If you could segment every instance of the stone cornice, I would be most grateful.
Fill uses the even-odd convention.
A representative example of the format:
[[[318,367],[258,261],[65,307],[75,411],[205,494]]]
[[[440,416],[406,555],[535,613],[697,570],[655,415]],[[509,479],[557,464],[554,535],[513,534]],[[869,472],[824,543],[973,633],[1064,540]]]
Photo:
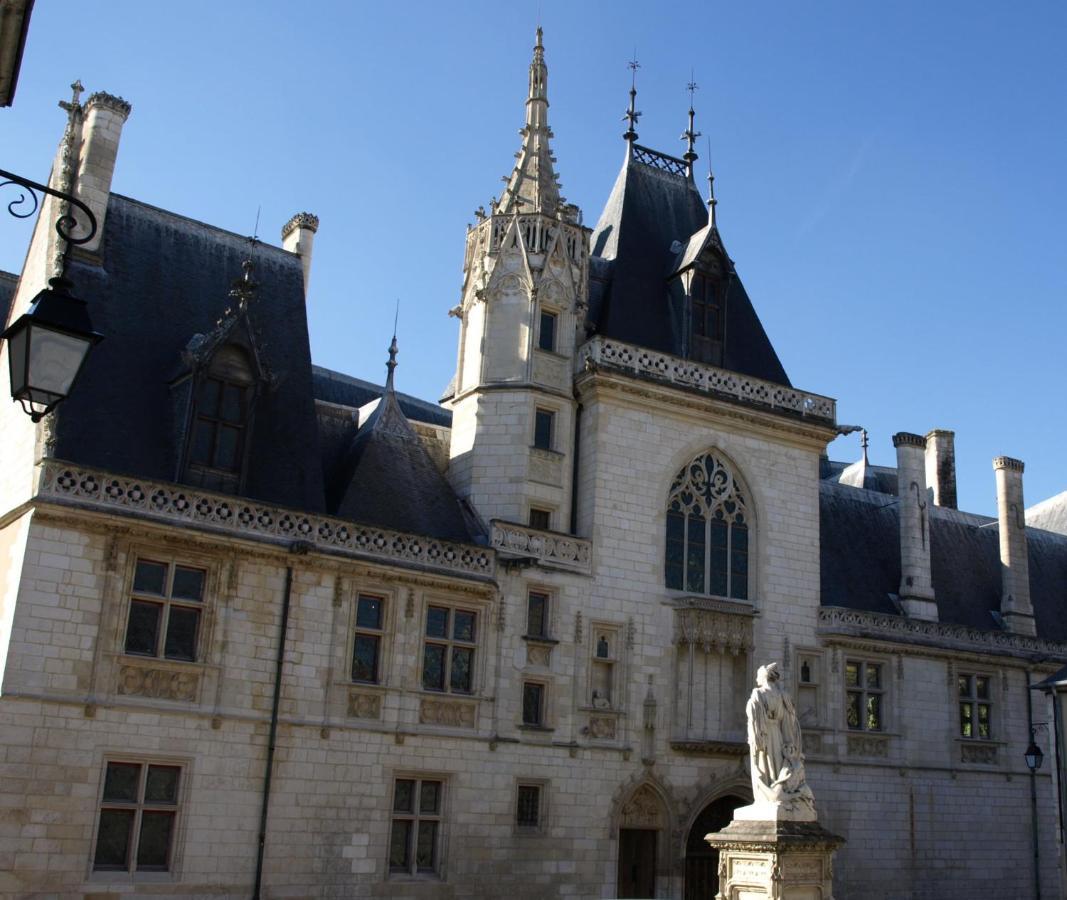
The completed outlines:
[[[986,631],[965,626],[925,621],[898,616],[854,610],[838,607],[822,607],[819,611],[819,632],[822,637],[840,636],[919,646],[953,652],[968,652],[989,655],[1008,656],[1027,660],[1051,658],[1067,661],[1067,644],[1043,640],[1033,636],[997,631]]]
[[[273,544],[303,544],[307,550],[441,573],[486,579],[495,577],[496,554],[488,548],[396,532],[334,518],[271,506],[243,498],[204,492],[193,487],[127,477],[79,467],[57,460],[44,460],[42,466],[37,498],[97,511],[131,515],[144,520],[201,529],[234,537]]]

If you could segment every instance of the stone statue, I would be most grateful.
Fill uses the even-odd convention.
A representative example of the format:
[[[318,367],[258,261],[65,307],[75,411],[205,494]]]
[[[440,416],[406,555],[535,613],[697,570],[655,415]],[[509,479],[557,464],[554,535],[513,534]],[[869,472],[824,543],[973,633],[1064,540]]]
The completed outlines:
[[[747,818],[785,819],[815,821],[814,795],[806,784],[801,734],[793,702],[780,683],[780,674],[776,662],[758,668],[757,686],[752,692],[746,706],[754,804],[746,808]]]

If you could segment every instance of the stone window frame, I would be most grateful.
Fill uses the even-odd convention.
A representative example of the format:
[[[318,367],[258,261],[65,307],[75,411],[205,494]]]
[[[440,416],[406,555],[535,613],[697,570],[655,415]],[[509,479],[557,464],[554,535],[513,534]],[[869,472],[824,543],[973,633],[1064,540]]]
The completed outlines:
[[[951,669],[955,717],[954,737],[961,742],[972,743],[997,742],[999,730],[996,716],[999,710],[995,698],[995,689],[999,680],[992,671],[979,666],[955,665]],[[989,734],[981,735],[974,733],[969,736],[964,734],[963,708],[967,704],[971,709],[971,724],[977,724],[976,712],[979,706],[984,705],[988,707],[988,720]],[[987,680],[987,698],[980,698],[977,694],[977,681],[980,677]],[[969,693],[966,697],[961,694],[959,688],[960,680],[965,678],[969,681]]]
[[[395,632],[394,620],[397,603],[395,591],[383,589],[377,585],[359,586],[352,590],[345,669],[345,684],[372,687],[386,687],[389,682],[389,674],[392,655],[392,639]],[[354,679],[354,660],[357,638],[361,633],[379,637],[378,667],[377,680],[371,681]],[[362,628],[358,623],[359,602],[361,598],[376,599],[382,603],[381,628],[377,631]]]
[[[478,698],[483,694],[482,686],[485,675],[487,658],[492,649],[490,645],[490,626],[489,603],[465,597],[461,599],[437,595],[424,595],[418,616],[419,626],[419,644],[417,668],[417,689],[427,696],[439,697]],[[451,690],[450,682],[453,639],[430,637],[426,633],[430,607],[469,612],[475,614],[475,639],[473,643],[459,642],[461,647],[473,649],[473,661],[471,669],[471,690],[467,692]],[[446,644],[449,648],[446,658],[445,687],[441,689],[427,688],[424,683],[425,649],[427,643]],[[449,623],[455,621],[450,614]]]
[[[800,721],[801,727],[819,728],[827,725],[827,686],[825,653],[820,647],[797,647],[794,654],[794,673],[793,696],[798,718],[801,714],[800,702],[803,690],[810,689],[815,698],[815,718],[810,721]],[[809,678],[804,681],[805,669],[805,662],[808,666]]]
[[[562,320],[562,311],[550,306],[542,304],[538,312],[536,350],[547,353],[558,354],[560,327]],[[552,317],[553,323],[550,346],[544,346],[543,340],[544,332],[544,317]]]
[[[387,796],[389,825],[385,841],[385,866],[386,878],[391,881],[445,881],[447,872],[448,823],[451,800],[450,777],[448,773],[405,770],[395,770],[389,780],[390,789]],[[394,825],[397,821],[409,821],[413,823],[411,840],[415,841],[414,852],[410,852],[411,860],[407,870],[391,867],[392,838]],[[432,821],[437,823],[434,866],[430,869],[419,869],[417,865],[418,821]],[[396,786],[399,781],[414,781],[418,786],[411,813],[396,810]],[[424,813],[419,810],[423,782],[440,784],[439,810],[435,813]]]
[[[96,791],[91,837],[86,865],[86,881],[95,884],[167,883],[181,880],[184,857],[186,824],[193,773],[193,760],[187,757],[125,752],[105,749],[97,752],[95,764],[99,779]],[[170,851],[167,870],[139,870],[134,867],[139,834],[130,836],[130,862],[127,869],[97,869],[95,863],[102,813],[105,808],[137,808],[134,831],[138,831],[145,803],[143,798],[145,781],[149,766],[175,767],[180,770],[175,804],[146,804],[151,808],[173,810],[175,818],[170,838]],[[144,769],[139,778],[139,797],[135,804],[104,801],[107,770],[110,763],[143,765]]]
[[[892,670],[891,659],[861,653],[844,654],[841,667],[842,709],[844,730],[851,735],[866,734],[878,736],[886,736],[890,734],[891,686],[890,682]],[[876,729],[865,727],[863,711],[867,708],[867,695],[879,697],[880,728]],[[861,694],[860,717],[860,724],[857,728],[848,724],[849,693]],[[880,683],[877,688],[865,686],[865,674],[868,666],[876,666],[880,671],[879,679]],[[851,688],[848,683],[848,671],[851,664],[858,664],[861,668],[858,676],[859,686]]]
[[[527,516],[528,527],[538,530],[552,530],[552,525],[555,512],[554,508],[548,506],[535,503],[529,504],[528,518]],[[546,525],[535,524],[534,520],[535,515],[544,514],[546,521]]]
[[[556,643],[556,614],[558,606],[558,593],[556,589],[540,583],[526,585],[526,599],[523,637],[527,640],[549,642]],[[536,633],[530,629],[530,603],[531,595],[537,595],[544,598],[544,611],[542,617],[542,629],[540,633]]]
[[[558,424],[560,410],[552,406],[536,403],[531,421],[531,448],[551,453],[556,452]],[[539,435],[538,420],[541,415],[549,416],[549,430],[547,442],[547,446],[539,442]]]
[[[534,836],[546,834],[549,809],[549,779],[533,778],[523,776],[515,779],[513,792],[514,802],[513,833],[519,836]],[[520,821],[522,790],[532,788],[538,790],[537,801],[537,824],[526,824]]]
[[[520,682],[519,709],[519,728],[528,731],[550,731],[554,729],[554,724],[551,705],[552,687],[549,679],[536,676],[523,676]],[[526,717],[526,690],[528,686],[540,688],[539,721],[528,721]]]
[[[221,560],[196,549],[163,549],[157,543],[138,543],[126,547],[126,564],[122,579],[121,602],[116,639],[117,654],[120,659],[139,665],[161,665],[168,668],[175,667],[185,670],[202,668],[212,661],[212,637],[216,609],[219,597]],[[138,560],[168,564],[168,586],[173,582],[173,571],[175,567],[202,569],[205,573],[203,593],[200,603],[200,618],[196,643],[196,659],[190,660],[127,652],[126,647],[130,613],[134,598],[134,583]],[[170,606],[169,595],[165,602],[162,617],[167,617]],[[159,640],[161,647],[166,638],[161,633]],[[145,600],[159,599],[144,594]]]
[[[719,446],[708,446],[687,459],[668,481],[662,522],[663,584],[671,596],[686,596],[705,597],[756,606],[759,539],[759,525],[754,494],[740,468]],[[708,497],[694,496],[689,505],[699,505],[704,513],[704,548],[703,589],[690,589],[686,569],[689,533],[690,509],[671,509],[676,505],[684,505],[683,482],[690,482],[693,465],[708,457],[716,463],[715,472],[722,471],[728,480],[729,489],[723,496],[715,498],[713,508],[708,508]],[[717,511],[721,511],[727,526],[726,567],[726,594],[712,593],[711,535],[708,527]],[[744,553],[746,572],[743,597],[736,595],[734,580],[734,560],[735,520],[739,515],[745,527],[746,545]],[[682,522],[681,583],[671,586],[668,566],[671,543],[670,533],[672,516],[680,517]],[[728,510],[727,503],[735,505],[733,511]]]

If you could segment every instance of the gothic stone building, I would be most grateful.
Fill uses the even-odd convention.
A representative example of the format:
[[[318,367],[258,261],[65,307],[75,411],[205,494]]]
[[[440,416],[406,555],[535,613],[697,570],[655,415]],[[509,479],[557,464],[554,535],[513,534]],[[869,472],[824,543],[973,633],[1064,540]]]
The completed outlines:
[[[994,460],[1001,514],[993,519],[956,510],[952,433],[896,434],[896,469],[831,463],[825,450],[838,433],[834,400],[791,385],[694,182],[692,150],[681,160],[639,145],[632,118],[622,167],[595,229],[561,197],[549,145],[547,71],[539,33],[531,67],[521,150],[505,191],[466,233],[456,374],[440,407],[397,392],[391,364],[384,388],[311,364],[304,304],[317,219],[301,213],[284,228],[282,246],[255,248],[237,236],[109,191],[128,103],[104,93],[74,103],[52,177],[95,209],[101,234],[70,258],[69,272],[104,335],[70,399],[38,426],[14,404],[2,404],[0,666],[0,893],[5,896],[713,898],[717,860],[701,838],[751,799],[742,709],[758,663],[778,660],[797,699],[809,775],[823,824],[848,838],[836,862],[837,898],[1029,897],[1034,877],[1031,784],[1025,765],[1030,687],[1067,664],[1067,541],[1062,498],[1026,527],[1020,461]],[[0,279],[12,321],[56,270],[55,203],[45,202],[20,279]],[[1061,893],[1055,786],[1046,766],[1035,781],[1040,880],[1046,897]]]

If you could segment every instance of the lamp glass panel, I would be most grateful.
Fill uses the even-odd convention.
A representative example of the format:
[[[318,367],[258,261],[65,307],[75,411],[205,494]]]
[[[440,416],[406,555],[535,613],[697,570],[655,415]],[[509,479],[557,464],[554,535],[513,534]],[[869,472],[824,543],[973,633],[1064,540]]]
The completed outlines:
[[[29,337],[29,327],[23,327],[8,338],[8,345],[10,372],[11,389],[13,396],[18,394],[25,388],[27,376],[26,369],[27,346]]]
[[[62,396],[69,394],[71,385],[90,347],[90,342],[84,338],[50,330],[37,325],[32,325],[29,346],[29,383],[34,390]]]

